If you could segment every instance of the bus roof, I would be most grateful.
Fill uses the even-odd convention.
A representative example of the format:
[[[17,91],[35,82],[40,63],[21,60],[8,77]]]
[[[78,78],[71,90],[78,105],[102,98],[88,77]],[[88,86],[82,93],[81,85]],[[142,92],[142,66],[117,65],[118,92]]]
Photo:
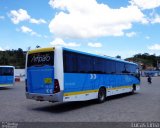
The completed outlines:
[[[44,48],[39,48],[32,50],[28,51],[28,54],[31,54],[40,52],[53,51],[54,51],[54,47],[48,47]]]
[[[129,64],[138,65],[138,64],[131,62],[116,58],[104,55],[105,56],[90,53],[80,51],[71,49],[65,47],[61,47],[57,46],[58,47],[51,47],[43,48],[39,48],[32,50],[28,51],[28,54],[36,53],[40,52],[53,51],[55,50],[53,49],[60,48],[61,48],[68,51],[79,53],[92,56],[98,57],[102,58],[116,61],[121,62],[128,63]]]
[[[14,66],[4,65],[0,65],[0,67],[7,67],[16,68]]]

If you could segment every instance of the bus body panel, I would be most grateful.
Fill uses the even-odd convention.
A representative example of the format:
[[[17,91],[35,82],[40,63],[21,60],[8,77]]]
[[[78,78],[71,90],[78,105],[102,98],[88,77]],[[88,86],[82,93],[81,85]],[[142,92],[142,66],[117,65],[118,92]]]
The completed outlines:
[[[98,91],[100,87],[105,87],[107,91],[106,90],[106,95],[109,96],[123,93],[130,92],[132,91],[132,87],[133,85],[139,85],[139,80],[133,76],[131,75],[115,75],[97,74],[83,74],[69,73],[65,73],[64,76],[64,101],[78,101],[89,100],[97,98],[98,94]],[[136,91],[137,90],[139,89],[138,86],[137,87]]]
[[[10,84],[14,82],[14,76],[0,76],[0,84],[5,84],[3,83]]]
[[[27,69],[27,77],[28,75],[27,83],[29,84],[28,89],[29,92],[32,93],[50,94],[53,94],[54,90],[54,67],[50,66],[43,66],[41,67],[31,67]]]

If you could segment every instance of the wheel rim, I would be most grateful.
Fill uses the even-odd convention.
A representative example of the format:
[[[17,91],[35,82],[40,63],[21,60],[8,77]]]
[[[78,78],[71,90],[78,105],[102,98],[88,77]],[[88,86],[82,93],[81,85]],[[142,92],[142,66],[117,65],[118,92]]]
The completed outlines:
[[[99,99],[100,101],[104,101],[105,97],[105,90],[103,89],[102,88],[99,92]]]

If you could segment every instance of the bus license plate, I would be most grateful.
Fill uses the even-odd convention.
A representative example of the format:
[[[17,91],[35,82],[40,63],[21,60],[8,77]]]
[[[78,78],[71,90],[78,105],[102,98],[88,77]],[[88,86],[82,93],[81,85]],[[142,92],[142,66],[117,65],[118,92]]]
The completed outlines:
[[[45,84],[51,84],[52,82],[52,78],[45,78],[44,81]]]

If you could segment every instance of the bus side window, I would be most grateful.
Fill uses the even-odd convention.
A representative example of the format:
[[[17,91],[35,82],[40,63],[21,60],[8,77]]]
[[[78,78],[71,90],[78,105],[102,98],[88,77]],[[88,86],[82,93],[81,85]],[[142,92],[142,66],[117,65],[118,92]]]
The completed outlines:
[[[81,54],[77,54],[77,69],[78,73],[91,73],[93,69],[92,64],[92,60],[90,59],[93,59],[89,56]]]
[[[127,74],[125,73],[130,73],[128,66],[128,64],[124,64],[124,68],[122,69],[125,69],[121,72],[124,73]]]
[[[96,57],[94,59],[94,73],[100,74],[104,74],[105,73],[104,64],[104,60]]]
[[[2,68],[0,68],[0,75],[2,75]]]
[[[74,53],[66,51],[65,50],[63,54],[64,62],[64,72],[67,73],[73,73],[77,72],[77,69],[76,62],[77,64],[76,59],[76,55]]]
[[[116,66],[114,61],[112,60],[107,60],[107,58],[104,62],[104,72],[108,74],[111,74],[109,73],[114,74],[116,71]]]
[[[125,73],[124,63],[120,62],[116,62],[116,73],[119,74]]]

